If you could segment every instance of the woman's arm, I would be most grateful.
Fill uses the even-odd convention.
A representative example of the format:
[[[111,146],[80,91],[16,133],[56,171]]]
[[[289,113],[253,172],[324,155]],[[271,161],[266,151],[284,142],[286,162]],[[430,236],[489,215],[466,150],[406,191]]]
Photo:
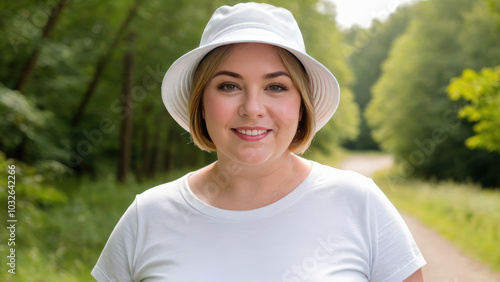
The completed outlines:
[[[403,281],[406,282],[422,282],[424,281],[422,271],[422,269],[420,269],[418,270],[405,280]]]

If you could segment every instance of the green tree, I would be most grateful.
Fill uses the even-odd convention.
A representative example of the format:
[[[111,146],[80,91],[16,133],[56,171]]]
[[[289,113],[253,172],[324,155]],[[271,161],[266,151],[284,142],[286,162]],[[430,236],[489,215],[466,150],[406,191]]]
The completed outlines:
[[[449,95],[452,100],[458,100],[462,98],[468,102],[458,113],[459,118],[466,118],[471,122],[475,123],[473,129],[476,134],[465,141],[467,146],[472,149],[481,148],[500,153],[500,133],[498,130],[500,126],[500,66],[494,69],[490,68],[485,68],[479,73],[473,70],[468,69],[464,71],[461,77],[454,78],[447,89]]]
[[[13,88],[33,50],[39,50],[38,60],[21,92],[15,92],[25,97],[34,113],[43,113],[52,118],[34,119],[29,128],[37,129],[36,134],[26,139],[26,153],[24,159],[28,164],[42,159],[55,160],[72,168],[81,174],[97,175],[114,173],[120,150],[120,125],[126,116],[122,102],[123,68],[122,59],[129,45],[121,36],[127,32],[134,33],[134,72],[131,82],[130,106],[133,110],[130,165],[137,176],[143,178],[168,169],[201,165],[213,160],[216,154],[201,153],[192,143],[187,133],[175,123],[165,110],[160,97],[160,86],[164,74],[173,61],[185,53],[198,46],[201,34],[213,11],[222,4],[232,5],[241,1],[187,0],[119,0],[110,2],[88,1],[67,1],[49,37],[42,38],[44,28],[51,19],[51,12],[58,1],[18,2],[0,4],[0,33],[7,35],[0,38],[3,60],[0,66],[0,80],[5,86],[5,92]],[[336,75],[342,87],[342,102],[337,114],[317,136],[313,148],[328,148],[337,146],[344,140],[355,137],[358,126],[358,108],[348,87],[353,76],[345,59],[339,51],[342,37],[335,24],[334,9],[328,1],[321,0],[293,1],[275,0],[270,3],[291,9],[301,27],[309,53],[327,66]],[[9,158],[15,156],[11,147],[18,138],[8,140],[9,136],[1,136],[0,141]],[[1,123],[10,125],[2,110]],[[81,107],[86,92],[92,93]],[[22,131],[16,131],[18,136],[24,136]]]
[[[413,17],[406,32],[396,40],[387,60],[383,63],[383,74],[374,86],[373,91],[374,96],[367,109],[368,123],[373,130],[373,137],[386,150],[396,155],[400,167],[399,180],[412,175],[442,179],[451,178],[462,180],[470,179],[480,182],[486,186],[500,186],[500,178],[496,172],[500,169],[500,157],[487,152],[469,150],[464,144],[464,140],[473,134],[472,124],[458,120],[456,114],[462,105],[457,101],[450,101],[445,90],[451,78],[458,75],[463,69],[470,67],[477,68],[479,64],[500,64],[497,45],[490,45],[493,39],[483,39],[473,42],[463,35],[476,30],[488,30],[492,21],[479,20],[483,17],[496,17],[493,13],[485,9],[487,0],[479,1],[463,0],[457,1],[441,0],[420,2],[415,12],[418,16]],[[489,56],[489,60],[475,60],[475,56],[480,51]]]
[[[345,41],[343,44],[343,50],[354,73],[355,78],[352,87],[355,96],[355,100],[359,105],[361,112],[361,117],[360,134],[356,140],[346,143],[346,147],[354,149],[378,149],[378,145],[373,140],[371,136],[371,131],[367,124],[366,119],[362,114],[372,97],[372,87],[380,76],[382,63],[387,57],[394,41],[405,31],[412,16],[412,12],[413,6],[404,6],[398,8],[386,22],[373,21],[371,28],[363,28],[355,26],[345,31]]]

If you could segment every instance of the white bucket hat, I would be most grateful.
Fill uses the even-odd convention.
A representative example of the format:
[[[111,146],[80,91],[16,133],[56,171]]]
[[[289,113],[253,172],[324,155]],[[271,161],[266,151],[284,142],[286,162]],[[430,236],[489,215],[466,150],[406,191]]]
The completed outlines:
[[[306,53],[302,34],[293,16],[288,10],[267,4],[253,3],[243,3],[233,6],[222,6],[214,12],[203,33],[199,47],[185,54],[173,63],[165,75],[161,87],[162,99],[168,111],[177,123],[182,126],[185,130],[189,131],[189,115],[188,110],[189,96],[193,81],[193,76],[198,65],[205,55],[217,47],[224,45],[236,43],[265,43],[283,48],[295,55],[305,68],[309,77],[313,96],[313,101],[316,117],[316,131],[323,127],[335,112],[339,104],[340,92],[337,80],[329,70]]]

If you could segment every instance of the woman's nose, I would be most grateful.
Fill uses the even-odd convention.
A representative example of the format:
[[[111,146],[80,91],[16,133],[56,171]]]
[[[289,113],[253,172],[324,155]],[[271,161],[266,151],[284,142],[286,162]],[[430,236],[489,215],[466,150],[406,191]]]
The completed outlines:
[[[260,90],[256,89],[249,89],[245,91],[245,92],[242,98],[242,102],[240,108],[240,115],[250,118],[255,118],[259,117],[264,116],[265,113],[264,98]]]

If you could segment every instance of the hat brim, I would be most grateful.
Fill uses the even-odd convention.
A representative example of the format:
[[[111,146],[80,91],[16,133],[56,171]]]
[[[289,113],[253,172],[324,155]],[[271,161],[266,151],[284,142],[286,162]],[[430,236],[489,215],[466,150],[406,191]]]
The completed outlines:
[[[161,89],[162,99],[168,111],[177,123],[187,131],[189,132],[189,115],[188,111],[189,97],[195,70],[204,56],[212,50],[223,45],[239,43],[263,43],[277,46],[287,50],[297,57],[298,60],[302,63],[306,70],[310,80],[316,117],[316,131],[322,128],[332,116],[338,107],[340,99],[340,92],[339,85],[336,79],[330,71],[320,63],[313,58],[301,51],[290,47],[290,43],[286,40],[278,35],[274,32],[257,28],[247,28],[243,30],[241,28],[234,32],[228,32],[207,45],[201,46],[187,53],[175,61],[168,70],[163,79]]]

